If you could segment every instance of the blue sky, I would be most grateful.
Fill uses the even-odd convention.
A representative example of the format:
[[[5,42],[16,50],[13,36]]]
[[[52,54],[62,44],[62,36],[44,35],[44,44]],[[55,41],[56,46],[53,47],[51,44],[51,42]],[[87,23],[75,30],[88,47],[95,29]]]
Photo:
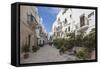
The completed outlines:
[[[56,17],[58,13],[60,10],[59,8],[49,7],[42,7],[38,6],[37,9],[38,7],[38,15],[42,18],[43,24],[45,28],[48,33],[51,32],[52,28],[52,26],[54,22],[56,19]]]

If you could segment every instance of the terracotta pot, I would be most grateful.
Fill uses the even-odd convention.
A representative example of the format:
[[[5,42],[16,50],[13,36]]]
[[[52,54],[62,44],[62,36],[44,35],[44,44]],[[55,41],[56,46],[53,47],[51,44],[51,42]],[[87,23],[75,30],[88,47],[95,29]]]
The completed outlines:
[[[24,55],[24,59],[27,59],[29,57],[29,53],[25,53]]]

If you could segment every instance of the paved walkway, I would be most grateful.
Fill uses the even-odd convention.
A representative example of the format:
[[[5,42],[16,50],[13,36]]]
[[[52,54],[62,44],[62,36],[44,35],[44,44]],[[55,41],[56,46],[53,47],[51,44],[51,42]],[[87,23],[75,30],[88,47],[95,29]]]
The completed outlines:
[[[95,59],[95,49],[91,54],[91,59]]]
[[[55,48],[48,45],[46,45],[42,47],[41,46],[40,50],[39,50],[35,53],[30,53],[30,57],[27,59],[21,59],[21,63],[33,63],[46,62],[52,62],[61,61],[65,61],[69,60],[70,55],[69,57],[69,55],[63,56],[59,54],[59,50]]]

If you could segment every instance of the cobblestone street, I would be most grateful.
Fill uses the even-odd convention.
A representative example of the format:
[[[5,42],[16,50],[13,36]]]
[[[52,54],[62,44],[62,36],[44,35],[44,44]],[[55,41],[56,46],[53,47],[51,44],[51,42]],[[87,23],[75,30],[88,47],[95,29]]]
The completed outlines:
[[[63,54],[65,55],[60,55],[59,52],[59,50],[54,47],[47,45],[44,46],[39,49],[41,50],[39,50],[35,53],[30,53],[30,55],[28,59],[21,59],[21,63],[33,63],[46,62],[50,62],[63,61],[69,61],[75,59],[75,58],[76,57],[67,55]]]

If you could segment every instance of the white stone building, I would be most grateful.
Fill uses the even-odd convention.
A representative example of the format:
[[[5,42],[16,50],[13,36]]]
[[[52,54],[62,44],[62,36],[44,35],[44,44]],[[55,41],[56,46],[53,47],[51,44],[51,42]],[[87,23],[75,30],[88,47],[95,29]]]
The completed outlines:
[[[57,37],[55,38],[60,38],[58,37],[62,38],[66,38],[66,34],[72,32],[74,32],[75,28],[75,21],[73,20],[72,13],[72,9],[70,8],[63,8],[59,13],[57,16],[57,18],[53,25],[52,32],[55,34],[53,35]]]
[[[95,28],[95,10],[87,9],[73,9],[73,12],[72,12],[75,23],[75,28],[76,34],[78,34],[82,32],[85,32],[87,34],[93,29]]]
[[[74,8],[76,9],[70,8],[63,8],[63,10],[62,8],[60,12],[59,12],[55,21],[53,24],[52,30],[53,34],[53,37],[56,38],[66,38],[66,33],[75,32],[76,35],[81,33],[82,32],[86,32],[87,35],[94,27],[95,29],[95,10],[87,9],[80,9]]]
[[[39,21],[39,17],[37,12],[38,12],[36,7],[30,6],[20,6],[20,45],[21,49],[20,47],[21,51],[22,51],[22,47],[24,47],[26,43],[29,47],[30,48],[30,52],[32,52],[32,48],[33,46],[37,46],[37,41],[36,30],[35,32],[36,28],[37,24],[38,26]]]
[[[25,46],[26,43],[29,47],[30,48],[30,52],[32,52],[32,47],[34,46],[38,46],[39,40],[41,39],[45,40],[45,37],[40,35],[42,34],[41,33],[44,35],[46,31],[43,30],[45,30],[41,24],[41,21],[39,20],[41,20],[38,14],[38,10],[37,7],[31,6],[20,6],[20,45],[21,49],[20,47],[20,52],[22,52],[22,47]]]
[[[43,22],[40,17],[40,21],[38,25],[36,30],[38,42],[38,45],[42,45],[42,46],[47,43],[47,39],[46,30],[44,27]]]

